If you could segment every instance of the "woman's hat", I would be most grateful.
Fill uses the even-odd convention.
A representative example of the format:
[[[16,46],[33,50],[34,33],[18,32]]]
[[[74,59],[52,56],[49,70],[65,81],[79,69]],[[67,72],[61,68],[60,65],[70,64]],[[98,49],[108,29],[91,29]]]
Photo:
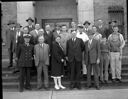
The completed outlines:
[[[26,20],[28,22],[30,19],[33,23],[35,21],[30,17]]]

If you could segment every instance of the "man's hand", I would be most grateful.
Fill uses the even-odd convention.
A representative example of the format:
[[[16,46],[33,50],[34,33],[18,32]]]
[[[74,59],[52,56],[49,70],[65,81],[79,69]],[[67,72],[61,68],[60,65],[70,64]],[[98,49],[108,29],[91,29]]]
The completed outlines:
[[[98,65],[100,63],[100,59],[98,57],[97,62]]]
[[[122,55],[120,55],[119,58],[119,60],[122,60]]]
[[[61,62],[64,62],[64,59],[61,59]]]
[[[68,57],[66,57],[67,62],[68,61]]]

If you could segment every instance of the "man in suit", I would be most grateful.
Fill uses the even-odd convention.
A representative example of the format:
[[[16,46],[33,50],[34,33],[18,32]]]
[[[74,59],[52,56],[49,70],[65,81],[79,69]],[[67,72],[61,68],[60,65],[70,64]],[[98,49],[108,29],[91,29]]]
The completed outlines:
[[[18,22],[16,25],[16,46],[15,48],[16,52],[19,46],[19,44],[23,44],[23,42],[21,43],[20,41],[22,40],[20,40],[22,35],[24,34],[22,30],[21,32],[21,27],[22,27]],[[16,64],[15,68],[13,72],[14,73],[19,72],[19,70],[17,66],[18,64],[17,64],[17,60],[16,63],[17,65]]]
[[[91,86],[91,78],[92,68],[93,70],[94,77],[96,89],[99,90],[99,83],[98,70],[98,66],[97,65],[99,64],[100,60],[100,45],[99,41],[93,38],[94,34],[95,33],[91,32],[87,35],[89,35],[89,39],[85,44],[85,63],[87,67],[87,87],[90,88]]]
[[[38,39],[40,27],[40,24],[35,24],[35,29],[30,32],[30,35],[32,35],[32,40],[34,41],[32,41],[34,46],[35,45],[38,43]]]
[[[15,53],[16,39],[16,35],[15,22],[11,20],[10,20],[8,24],[7,24],[9,27],[6,31],[5,35],[6,39],[6,44],[8,49],[9,55],[9,62],[10,60],[8,68],[13,66],[13,56]]]
[[[29,33],[36,28],[35,27],[33,24],[34,20],[30,17],[27,19],[26,18],[26,22],[28,22],[27,28],[28,26]]]
[[[42,87],[42,71],[43,69],[44,77],[44,83],[45,89],[48,89],[49,86],[48,73],[49,57],[49,45],[44,43],[44,37],[42,36],[41,35],[38,39],[39,43],[35,45],[34,49],[35,57],[35,65],[37,68],[37,89],[41,89]]]
[[[90,26],[91,23],[89,21],[85,21],[83,25],[84,25],[84,31],[88,36],[88,32],[90,31],[89,25]]]
[[[73,20],[71,23],[71,29],[70,27],[68,31],[70,34],[72,30],[76,30],[77,28],[77,26],[75,22]]]
[[[84,43],[89,40],[88,36],[84,31],[84,26],[82,24],[78,24],[78,29],[76,37],[77,37],[83,40]],[[82,65],[83,77],[86,78],[87,70],[86,69],[86,65],[84,63],[84,58],[82,61]],[[84,53],[83,51],[83,55],[84,57]]]
[[[52,33],[50,25],[46,25],[45,28],[44,33],[44,37],[45,41],[44,42],[49,45],[50,53],[49,58],[50,58],[49,60],[50,64],[49,62],[50,67],[49,65],[49,71],[51,71],[51,59],[52,53],[51,55],[52,51],[52,47],[53,37],[53,31]]]
[[[82,61],[82,54],[84,50],[84,43],[82,39],[76,37],[76,33],[77,35],[76,31],[72,31],[72,38],[67,41],[67,55],[68,61],[70,65],[71,71],[71,75],[70,79],[71,83],[70,84],[70,88],[72,89],[76,87],[76,88],[81,89],[80,78],[81,71]]]
[[[16,56],[17,54],[18,66],[20,71],[19,84],[19,91],[22,92],[23,92],[24,86],[24,81],[25,83],[25,88],[29,90],[31,90],[30,79],[30,70],[33,64],[33,62],[34,56],[33,58],[34,54],[34,47],[33,45],[29,43],[31,36],[30,34],[27,34],[23,35],[24,39],[24,43],[19,45],[18,50],[17,48],[17,52]]]
[[[109,27],[107,31],[107,37],[108,39],[109,35],[113,33],[114,31],[113,32],[113,27],[117,25],[117,21],[115,20],[113,20],[109,22]]]
[[[61,30],[60,31],[61,27],[59,24],[57,24],[54,31],[53,32],[53,39],[55,42],[55,38],[60,34]]]
[[[107,31],[107,29],[104,25],[103,19],[102,21],[100,18],[97,22],[97,32],[101,34],[103,38],[104,37],[107,37],[108,36]]]

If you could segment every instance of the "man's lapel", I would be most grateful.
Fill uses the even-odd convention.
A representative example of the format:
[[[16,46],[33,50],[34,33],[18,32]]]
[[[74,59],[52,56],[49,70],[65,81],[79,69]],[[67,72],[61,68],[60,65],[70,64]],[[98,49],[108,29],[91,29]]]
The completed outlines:
[[[94,44],[94,39],[93,38],[90,46],[90,50],[93,46]]]

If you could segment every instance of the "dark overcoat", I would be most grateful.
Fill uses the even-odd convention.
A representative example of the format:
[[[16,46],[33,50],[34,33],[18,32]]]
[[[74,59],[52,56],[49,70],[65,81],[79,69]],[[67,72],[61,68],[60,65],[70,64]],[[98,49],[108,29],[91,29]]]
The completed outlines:
[[[65,56],[63,50],[57,42],[53,42],[52,55],[52,67],[51,71],[52,69],[51,73],[52,71],[52,76],[59,76],[63,75],[64,71],[64,66],[62,61],[61,63],[61,59],[65,59]]]
[[[20,44],[17,50],[17,54],[16,52],[18,60],[18,67],[32,67],[33,65],[33,60],[34,50],[34,46],[30,44],[28,47],[26,44]]]

